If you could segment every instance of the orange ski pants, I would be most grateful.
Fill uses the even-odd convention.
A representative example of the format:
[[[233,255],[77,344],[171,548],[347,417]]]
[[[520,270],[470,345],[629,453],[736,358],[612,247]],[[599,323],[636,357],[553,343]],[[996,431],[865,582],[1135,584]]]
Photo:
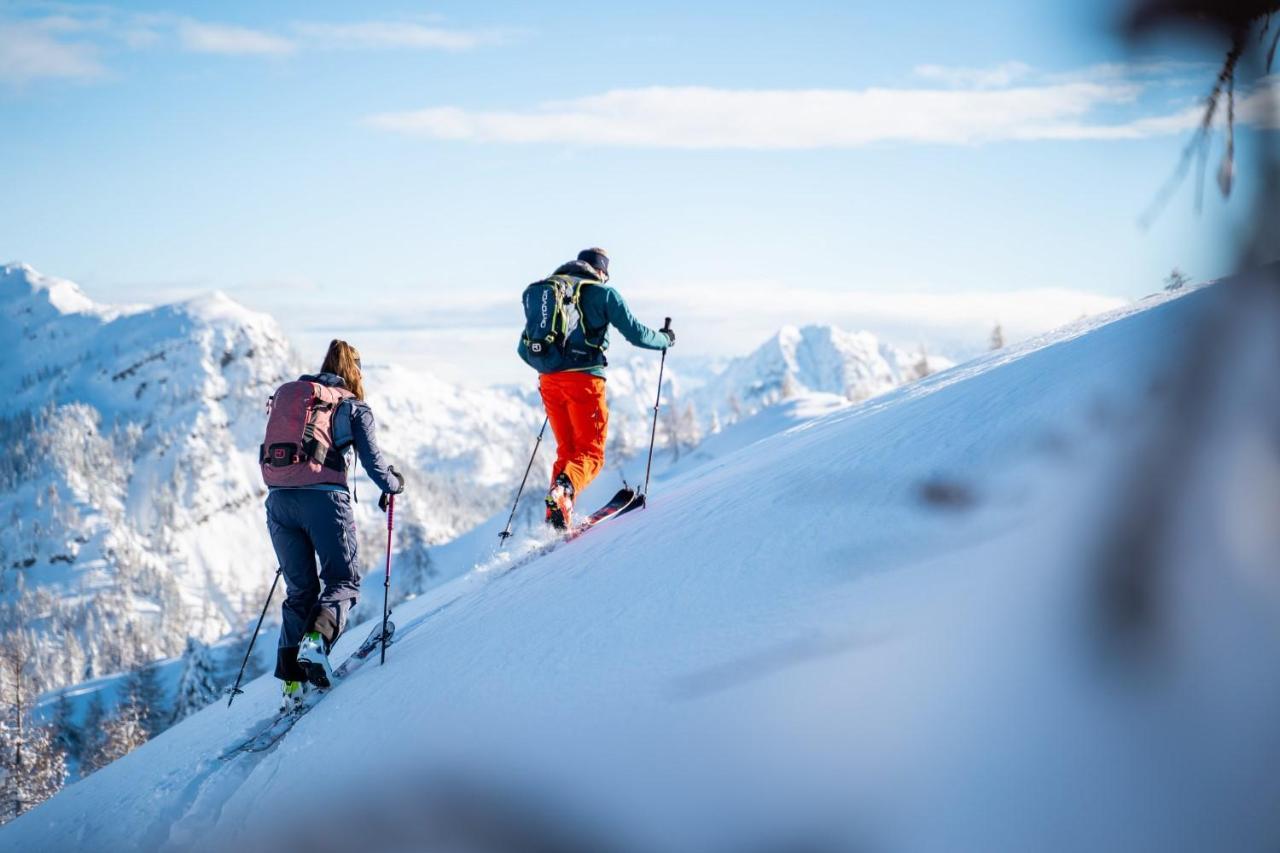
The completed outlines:
[[[608,420],[604,378],[581,372],[559,372],[540,375],[539,383],[540,392],[549,421],[557,443],[557,456],[552,472],[552,485],[561,472],[565,472],[579,495],[598,474],[604,465]]]

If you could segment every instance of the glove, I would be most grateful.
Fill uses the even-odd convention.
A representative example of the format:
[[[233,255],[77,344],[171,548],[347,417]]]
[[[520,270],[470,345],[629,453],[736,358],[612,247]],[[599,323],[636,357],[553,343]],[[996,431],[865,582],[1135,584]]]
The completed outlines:
[[[668,339],[668,347],[674,346],[675,341],[675,332],[670,328],[665,328],[660,330]]]
[[[405,480],[403,476],[392,467],[388,465],[388,472],[396,478],[398,484],[395,492],[383,492],[380,497],[378,505],[379,509],[385,513],[388,507],[391,495],[396,495],[401,494],[404,490]]]

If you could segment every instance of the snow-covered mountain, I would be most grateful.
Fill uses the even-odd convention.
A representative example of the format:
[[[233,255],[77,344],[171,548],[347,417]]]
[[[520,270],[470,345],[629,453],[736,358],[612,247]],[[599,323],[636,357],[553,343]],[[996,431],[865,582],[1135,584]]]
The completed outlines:
[[[1273,519],[1280,469],[1275,442],[1275,305],[1242,338],[1230,380],[1205,389],[1211,442],[1175,445],[1180,499],[1167,502],[1154,564],[1143,575],[1106,574],[1107,534],[1150,484],[1137,460],[1185,409],[1167,341],[1192,339],[1205,317],[1223,309],[1232,289],[1220,286],[1157,298],[976,360],[867,402],[806,412],[797,401],[757,415],[791,427],[774,433],[752,418],[724,431],[715,459],[666,478],[648,506],[550,551],[532,543],[398,607],[398,632],[384,668],[369,663],[342,682],[269,751],[221,759],[224,750],[271,719],[277,687],[269,677],[252,684],[233,708],[210,707],[0,830],[0,846],[17,850],[370,849],[798,850],[1268,849],[1275,841],[1280,759],[1273,723],[1280,712],[1280,587]],[[319,782],[341,812],[294,819]],[[345,655],[364,632],[354,628],[337,649]]]
[[[69,684],[181,652],[189,633],[210,641],[241,625],[265,594],[276,561],[262,519],[263,488],[256,462],[267,397],[280,382],[302,373],[302,362],[274,321],[218,294],[159,308],[121,308],[96,304],[70,281],[44,276],[25,265],[0,266],[0,334],[13,343],[0,384],[8,403],[0,428],[7,450],[0,468],[0,516],[11,522],[0,530],[0,608],[38,634],[41,684]],[[452,538],[486,516],[505,498],[526,435],[536,429],[535,413],[515,392],[459,389],[422,375],[371,366],[374,405],[382,411],[383,440],[393,460],[409,473],[411,488],[400,506],[405,584],[424,586],[431,573],[426,547]],[[356,509],[370,564],[380,551],[374,488],[361,476],[365,499]]]
[[[808,392],[835,394],[856,403],[951,366],[953,362],[937,356],[914,355],[881,341],[868,332],[850,333],[828,325],[812,325],[803,327],[786,326],[749,355],[733,360],[694,394],[700,409],[716,413],[721,420],[749,415],[780,400]]]
[[[43,276],[25,265],[0,266],[0,335],[10,344],[0,389],[8,403],[0,431],[6,450],[0,476],[0,513],[11,522],[0,530],[0,603],[43,636],[40,671],[53,683],[71,682],[180,651],[187,634],[218,636],[240,618],[246,592],[259,590],[263,563],[260,514],[261,486],[248,449],[259,441],[257,420],[265,394],[287,374],[291,358],[287,342],[270,319],[246,310],[221,294],[154,309],[124,309],[97,305],[70,282]]]

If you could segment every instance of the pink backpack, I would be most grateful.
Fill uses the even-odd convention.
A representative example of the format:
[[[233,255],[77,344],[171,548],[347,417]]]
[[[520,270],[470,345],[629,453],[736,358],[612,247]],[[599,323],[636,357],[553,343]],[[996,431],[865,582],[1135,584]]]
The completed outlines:
[[[333,446],[332,420],[334,412],[343,401],[354,395],[347,389],[304,380],[282,384],[268,401],[268,419],[265,438],[260,450],[260,465],[265,484],[270,487],[301,487],[324,484],[347,485],[346,464],[342,451]]]

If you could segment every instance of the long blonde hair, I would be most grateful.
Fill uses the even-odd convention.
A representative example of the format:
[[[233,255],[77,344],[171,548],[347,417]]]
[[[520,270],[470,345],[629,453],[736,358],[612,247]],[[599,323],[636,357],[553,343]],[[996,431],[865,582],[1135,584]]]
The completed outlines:
[[[357,399],[363,400],[365,396],[360,363],[360,353],[351,345],[344,340],[334,339],[330,344],[321,368],[321,373],[332,373],[342,378],[348,390],[352,392]]]

